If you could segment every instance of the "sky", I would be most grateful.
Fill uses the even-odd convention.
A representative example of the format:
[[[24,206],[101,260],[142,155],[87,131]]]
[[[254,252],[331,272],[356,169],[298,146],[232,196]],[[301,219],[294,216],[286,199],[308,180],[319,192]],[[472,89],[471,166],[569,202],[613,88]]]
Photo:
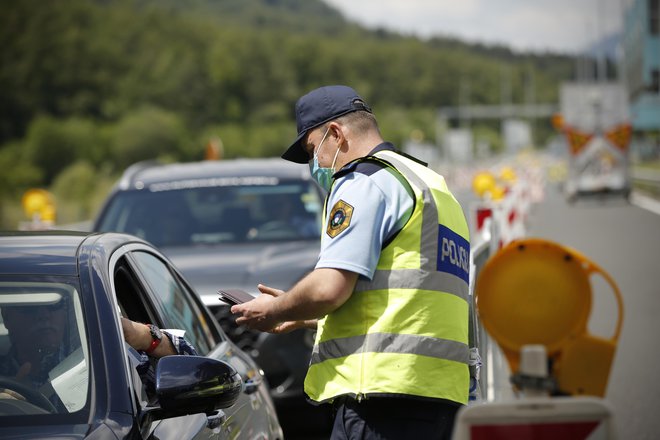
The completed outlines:
[[[378,27],[423,38],[431,36],[445,36],[456,37],[469,42],[505,45],[515,51],[531,51],[542,52],[548,50],[555,52],[578,54],[583,53],[597,41],[620,31],[622,24],[623,5],[629,0],[323,0],[335,7],[348,19],[370,28]]]

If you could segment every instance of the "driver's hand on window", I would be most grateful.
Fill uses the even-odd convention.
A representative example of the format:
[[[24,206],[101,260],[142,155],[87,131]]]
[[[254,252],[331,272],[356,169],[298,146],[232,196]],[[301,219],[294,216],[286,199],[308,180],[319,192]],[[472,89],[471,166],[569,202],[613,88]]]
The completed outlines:
[[[145,328],[144,324],[139,324],[126,318],[122,317],[121,319],[121,323],[124,334],[124,339],[130,346],[139,351],[148,348],[146,344],[150,343],[150,335],[149,339],[145,339],[145,335],[149,332],[145,332]]]
[[[152,341],[152,337],[149,328],[146,324],[136,322],[123,317],[121,319],[121,323],[124,334],[124,338],[127,343],[136,350],[143,352],[150,348]],[[147,354],[154,358],[158,358],[169,355],[177,354],[169,338],[164,333],[161,340],[161,341],[153,351]]]

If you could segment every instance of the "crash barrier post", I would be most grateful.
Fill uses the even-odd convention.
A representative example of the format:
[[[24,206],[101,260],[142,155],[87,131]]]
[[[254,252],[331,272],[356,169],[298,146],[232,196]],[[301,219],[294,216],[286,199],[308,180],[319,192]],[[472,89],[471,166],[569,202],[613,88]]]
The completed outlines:
[[[470,257],[470,284],[469,307],[469,335],[468,340],[470,351],[469,369],[470,373],[469,398],[469,404],[479,403],[488,397],[484,393],[488,390],[491,379],[487,371],[482,372],[482,365],[481,354],[488,352],[490,341],[487,336],[483,331],[483,327],[480,323],[476,311],[474,299],[474,290],[475,280],[483,266],[491,255],[490,243],[482,242],[471,248]]]
[[[478,274],[474,296],[478,318],[503,351],[513,374],[511,378],[518,397],[468,406],[458,411],[453,440],[497,438],[535,439],[540,438],[611,439],[615,437],[613,415],[604,397],[610,370],[623,322],[623,301],[616,283],[605,271],[575,250],[543,239],[528,238],[515,240],[500,250],[483,264]],[[618,306],[618,318],[613,336],[603,337],[590,334],[587,327],[592,301],[590,277],[600,275],[610,285]]]
[[[507,372],[508,366],[503,354],[497,344],[486,331],[479,319],[474,300],[474,288],[480,272],[488,260],[496,250],[491,245],[490,241],[481,241],[471,247],[470,262],[469,326],[470,368],[470,382],[469,405],[492,401],[511,394],[508,390],[509,385]]]

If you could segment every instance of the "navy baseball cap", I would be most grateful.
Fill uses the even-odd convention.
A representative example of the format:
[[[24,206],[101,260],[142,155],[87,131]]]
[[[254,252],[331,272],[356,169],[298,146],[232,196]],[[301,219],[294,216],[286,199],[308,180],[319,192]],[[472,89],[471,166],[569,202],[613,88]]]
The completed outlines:
[[[371,110],[353,88],[341,85],[331,85],[316,89],[301,97],[296,103],[295,110],[298,136],[281,157],[287,160],[298,163],[309,163],[309,156],[301,144],[301,140],[310,130],[338,117],[356,111],[366,111],[371,112]]]

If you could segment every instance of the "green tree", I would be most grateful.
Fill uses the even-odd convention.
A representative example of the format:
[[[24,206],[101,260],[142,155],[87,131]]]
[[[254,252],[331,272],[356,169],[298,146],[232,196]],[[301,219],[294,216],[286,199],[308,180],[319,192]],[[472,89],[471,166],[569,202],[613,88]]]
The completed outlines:
[[[42,171],[37,167],[25,159],[24,148],[22,143],[18,142],[14,142],[4,146],[0,151],[0,167],[3,171],[0,174],[0,229],[15,229],[23,216],[21,205],[21,198],[24,192],[31,187],[36,186],[42,181]]]
[[[101,160],[96,135],[95,124],[89,120],[74,118],[63,120],[59,120],[49,116],[38,116],[30,125],[24,145],[26,161],[43,171],[43,178],[42,183],[48,185],[62,169],[80,158],[85,158],[91,160]]]
[[[86,160],[80,160],[65,168],[57,177],[50,188],[57,201],[57,224],[76,222],[83,219],[91,219],[98,209],[102,201],[116,179],[108,173],[106,169],[99,170]]]
[[[127,115],[117,124],[110,152],[118,169],[122,169],[138,161],[162,158],[180,158],[185,148],[187,135],[183,124],[177,114],[153,107],[145,107]]]

